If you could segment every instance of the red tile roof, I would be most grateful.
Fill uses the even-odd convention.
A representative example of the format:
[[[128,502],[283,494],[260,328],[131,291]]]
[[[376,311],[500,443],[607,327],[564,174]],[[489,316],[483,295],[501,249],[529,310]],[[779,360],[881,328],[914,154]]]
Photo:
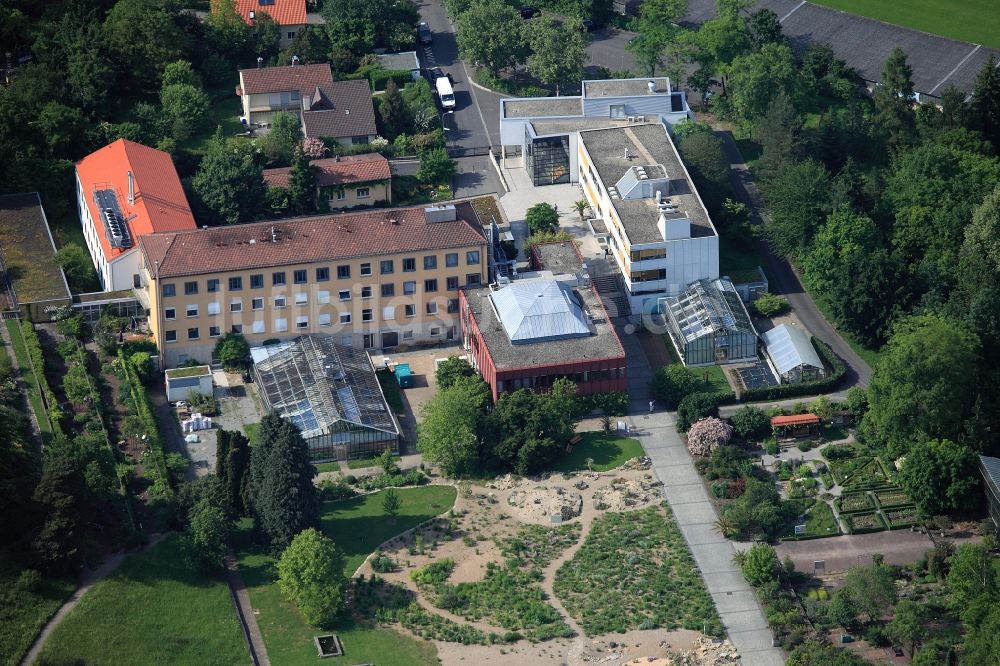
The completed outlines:
[[[801,414],[797,415],[779,416],[772,417],[771,421],[772,427],[777,427],[803,425],[810,425],[819,424],[820,420],[818,416],[814,414]]]
[[[134,248],[113,248],[103,232],[102,219],[93,195],[95,190],[113,189],[133,239],[157,232],[172,232],[196,229],[197,225],[193,216],[173,163],[169,154],[125,139],[119,139],[84,158],[76,164],[76,173],[83,190],[83,196],[97,228],[97,233],[106,259],[110,261]],[[128,201],[128,171],[133,173],[135,202],[132,206]]]
[[[240,70],[242,89],[242,94],[257,94],[290,91],[299,91],[302,96],[314,96],[317,87],[327,85],[333,85],[332,74],[329,64],[309,64],[246,69]]]
[[[144,236],[139,241],[146,265],[152,267],[158,263],[159,276],[164,278],[308,263],[321,261],[465,247],[484,244],[485,239],[481,224],[469,199],[454,202],[458,220],[428,223],[425,206],[396,209],[374,209],[358,212],[263,222]]]
[[[389,180],[391,176],[389,161],[382,155],[375,153],[314,160],[310,163],[317,168],[316,179],[317,185],[321,187]],[[264,179],[269,187],[287,187],[289,181],[290,167],[263,170]]]
[[[254,10],[255,18],[265,13],[271,16],[277,24],[282,26],[295,25],[303,25],[307,24],[306,0],[274,0],[267,5],[257,0],[235,0],[235,10],[250,25],[249,11]]]

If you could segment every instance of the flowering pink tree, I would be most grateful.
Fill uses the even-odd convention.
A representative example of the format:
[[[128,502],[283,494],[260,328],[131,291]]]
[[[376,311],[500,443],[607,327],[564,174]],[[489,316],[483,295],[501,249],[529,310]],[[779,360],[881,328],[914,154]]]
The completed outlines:
[[[690,428],[687,434],[689,451],[695,455],[707,456],[722,444],[728,443],[733,433],[733,428],[728,422],[712,417],[708,417],[695,422]]]
[[[326,147],[322,140],[313,138],[308,138],[303,140],[302,147],[303,153],[308,157],[312,159],[318,159],[324,157],[327,151]]]

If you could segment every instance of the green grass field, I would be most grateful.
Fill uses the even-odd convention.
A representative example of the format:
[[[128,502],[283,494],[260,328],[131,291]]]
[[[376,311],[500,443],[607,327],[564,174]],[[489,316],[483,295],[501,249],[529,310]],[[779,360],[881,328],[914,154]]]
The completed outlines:
[[[382,508],[382,492],[336,502],[325,502],[321,519],[322,529],[346,554],[345,569],[350,576],[358,568],[367,556],[381,544],[394,536],[423,522],[446,512],[453,507],[457,494],[456,488],[449,486],[423,486],[419,487],[396,489],[402,503],[397,518],[390,520],[384,514]]]
[[[89,665],[157,663],[186,664],[245,664],[249,659],[228,587],[221,579],[209,577],[186,566],[178,536],[171,536],[147,552],[129,556],[114,574],[93,587],[49,638],[40,661],[51,664],[85,663]]]
[[[27,352],[17,320],[6,320],[15,356],[20,367],[23,379],[27,388],[28,400],[35,414],[41,434],[43,445],[47,445],[53,437],[53,432],[41,396],[41,389],[36,375],[31,371]],[[6,354],[5,348],[2,353]]]
[[[347,461],[348,468],[354,470],[378,466],[378,463],[374,457],[370,458],[360,459],[355,459]],[[393,459],[397,464],[401,462],[401,457],[397,456],[393,456]]]
[[[596,471],[606,471],[617,468],[629,459],[646,455],[639,441],[633,438],[625,437],[620,437],[614,434],[608,435],[602,432],[588,432],[580,434],[583,439],[571,452],[560,459],[553,465],[552,470],[567,472],[587,470],[586,459],[593,459],[592,469]]]
[[[389,407],[397,414],[403,414],[405,410],[399,385],[393,373],[385,370],[375,372]]]
[[[19,589],[16,584],[22,568],[0,555],[0,665],[9,666],[19,664],[44,625],[76,587],[75,579],[43,577],[40,586],[32,591]]]
[[[318,463],[314,465],[316,467],[317,473],[332,472],[337,472],[341,471],[341,468],[339,462],[335,461],[330,462]]]
[[[961,41],[966,41],[1000,49],[1000,15],[995,0],[895,0],[888,2],[881,0],[812,0],[817,4],[843,11]]]
[[[250,441],[251,446],[255,446],[257,443],[260,435],[261,425],[260,423],[250,423],[248,424],[244,424],[244,429],[248,438]]]
[[[381,493],[323,505],[322,528],[342,549],[346,556],[345,574],[351,575],[370,552],[387,539],[451,508],[457,495],[455,488],[444,486],[425,486],[397,490],[402,501],[400,512],[392,523],[386,519],[381,509]],[[275,560],[249,539],[249,521],[244,520],[236,539],[241,570],[249,591],[271,662],[290,666],[318,664],[313,639],[320,631],[307,624],[295,606],[283,598],[275,583]],[[391,629],[372,626],[346,616],[331,630],[341,638],[348,664],[372,663],[405,666],[430,666],[439,663],[432,643],[405,636]]]

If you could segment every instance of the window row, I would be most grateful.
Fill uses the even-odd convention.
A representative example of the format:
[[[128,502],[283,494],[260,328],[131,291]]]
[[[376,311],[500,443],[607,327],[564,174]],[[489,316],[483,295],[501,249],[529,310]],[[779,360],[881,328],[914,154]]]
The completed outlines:
[[[176,308],[164,308],[164,318],[167,322],[177,320],[177,313]],[[459,299],[449,299],[447,303],[447,313],[458,313],[459,305]],[[382,309],[383,313],[383,318],[391,320],[395,317],[396,306],[387,306]],[[435,301],[424,304],[424,310],[426,314],[436,314],[438,310],[438,305]],[[403,308],[406,317],[416,317],[416,304],[405,304]],[[243,311],[243,301],[233,301],[230,305],[230,312],[238,313]],[[198,316],[198,305],[186,307],[186,317],[191,318]],[[372,321],[373,308],[362,309],[362,321]],[[219,315],[219,303],[210,303],[208,309],[208,315]],[[252,310],[258,311],[263,309],[263,299],[252,299]],[[351,323],[351,312],[339,313],[340,323]],[[284,297],[277,297],[275,307],[279,309],[286,307]],[[328,314],[320,314],[320,325],[324,325],[323,320],[332,316]],[[299,316],[296,321],[307,321],[307,317]],[[321,302],[329,303],[329,299]]]

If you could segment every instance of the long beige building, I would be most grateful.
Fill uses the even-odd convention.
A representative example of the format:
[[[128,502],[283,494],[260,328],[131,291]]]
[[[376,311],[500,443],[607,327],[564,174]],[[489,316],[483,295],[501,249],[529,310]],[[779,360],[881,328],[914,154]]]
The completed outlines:
[[[439,205],[366,211],[142,236],[138,241],[142,253],[141,278],[149,298],[149,324],[166,368],[191,360],[209,362],[218,338],[231,331],[243,334],[251,345],[313,333],[334,334],[338,343],[364,349],[386,349],[456,339],[460,334],[458,289],[488,284],[487,242],[472,200],[459,200]]]

